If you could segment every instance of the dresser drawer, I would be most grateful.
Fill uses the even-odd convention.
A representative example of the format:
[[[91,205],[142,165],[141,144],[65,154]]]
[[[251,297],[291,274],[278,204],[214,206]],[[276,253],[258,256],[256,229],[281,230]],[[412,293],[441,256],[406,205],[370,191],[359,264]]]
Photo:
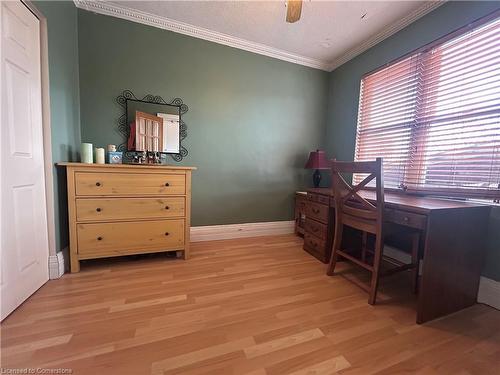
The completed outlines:
[[[329,210],[329,206],[317,203],[312,202],[308,202],[306,209],[306,216],[323,223],[328,223]]]
[[[121,173],[77,172],[75,175],[75,187],[77,196],[92,196],[135,195],[141,196],[148,195],[180,195],[185,194],[185,175],[181,174],[131,173]]]
[[[386,209],[384,213],[386,221],[406,226],[419,229],[426,229],[426,216],[399,210]]]
[[[328,227],[327,225],[311,219],[312,218],[306,217],[305,226],[305,231],[323,240],[327,240]]]
[[[179,249],[183,247],[184,243],[184,219],[172,219],[168,220],[133,222],[123,222],[88,224],[77,224],[78,253],[81,259],[109,256],[122,255],[164,250]]]
[[[87,221],[100,221],[119,220],[142,219],[168,218],[173,217],[183,217],[185,214],[185,197],[171,197],[169,198],[82,198],[76,199],[76,217],[78,222]]]

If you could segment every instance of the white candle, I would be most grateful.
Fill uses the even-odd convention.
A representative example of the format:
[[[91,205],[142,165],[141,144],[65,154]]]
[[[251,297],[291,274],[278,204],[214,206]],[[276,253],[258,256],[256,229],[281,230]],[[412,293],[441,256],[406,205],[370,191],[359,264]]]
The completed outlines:
[[[105,164],[105,152],[104,148],[97,148],[95,149],[96,157],[96,163],[99,164]]]
[[[93,157],[92,144],[90,143],[82,143],[81,146],[81,162],[84,163],[93,163]]]

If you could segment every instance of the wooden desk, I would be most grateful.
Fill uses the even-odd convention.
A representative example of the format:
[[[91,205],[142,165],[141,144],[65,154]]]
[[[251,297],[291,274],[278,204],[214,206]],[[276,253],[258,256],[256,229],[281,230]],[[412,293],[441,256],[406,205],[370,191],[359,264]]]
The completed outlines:
[[[417,315],[417,323],[422,323],[460,310],[476,303],[478,288],[486,247],[485,243],[490,210],[490,206],[480,204],[444,199],[421,197],[385,192],[385,213],[386,221],[421,232],[421,252],[423,256],[423,262],[419,288]],[[331,245],[334,228],[333,214],[335,203],[330,189],[320,189],[307,190],[307,200],[325,202],[327,196],[330,208],[327,237]],[[375,200],[374,192],[366,191],[361,194],[368,200]],[[306,239],[308,237],[306,225]]]

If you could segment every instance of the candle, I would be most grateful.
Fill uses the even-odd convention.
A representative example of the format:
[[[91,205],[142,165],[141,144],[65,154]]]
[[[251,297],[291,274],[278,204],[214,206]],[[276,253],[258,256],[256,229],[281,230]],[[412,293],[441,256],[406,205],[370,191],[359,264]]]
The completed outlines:
[[[93,145],[90,143],[82,143],[81,146],[81,162],[84,163],[88,163],[92,164],[93,162]]]
[[[105,152],[104,148],[97,148],[95,149],[96,157],[96,163],[99,164],[105,164]]]

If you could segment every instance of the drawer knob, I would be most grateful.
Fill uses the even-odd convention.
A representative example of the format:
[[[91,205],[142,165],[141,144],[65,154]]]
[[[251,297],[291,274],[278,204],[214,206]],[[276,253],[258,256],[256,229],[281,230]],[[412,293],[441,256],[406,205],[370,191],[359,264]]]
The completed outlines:
[[[165,236],[168,236],[169,234],[169,232],[165,232]]]
[[[98,212],[101,212],[101,208],[96,208],[97,213]]]
[[[312,209],[313,213],[317,214],[321,211],[318,209],[314,208]]]
[[[100,182],[96,182],[96,184],[95,185],[99,187],[100,185],[101,187],[101,183]]]
[[[164,209],[169,210],[170,207],[168,205],[164,207],[166,208]]]
[[[100,241],[103,239],[100,235],[98,238],[97,236],[97,240]]]
[[[408,222],[409,221],[409,217],[405,216],[403,219],[404,222]]]
[[[166,183],[165,184],[166,187],[170,186],[168,182]]]

